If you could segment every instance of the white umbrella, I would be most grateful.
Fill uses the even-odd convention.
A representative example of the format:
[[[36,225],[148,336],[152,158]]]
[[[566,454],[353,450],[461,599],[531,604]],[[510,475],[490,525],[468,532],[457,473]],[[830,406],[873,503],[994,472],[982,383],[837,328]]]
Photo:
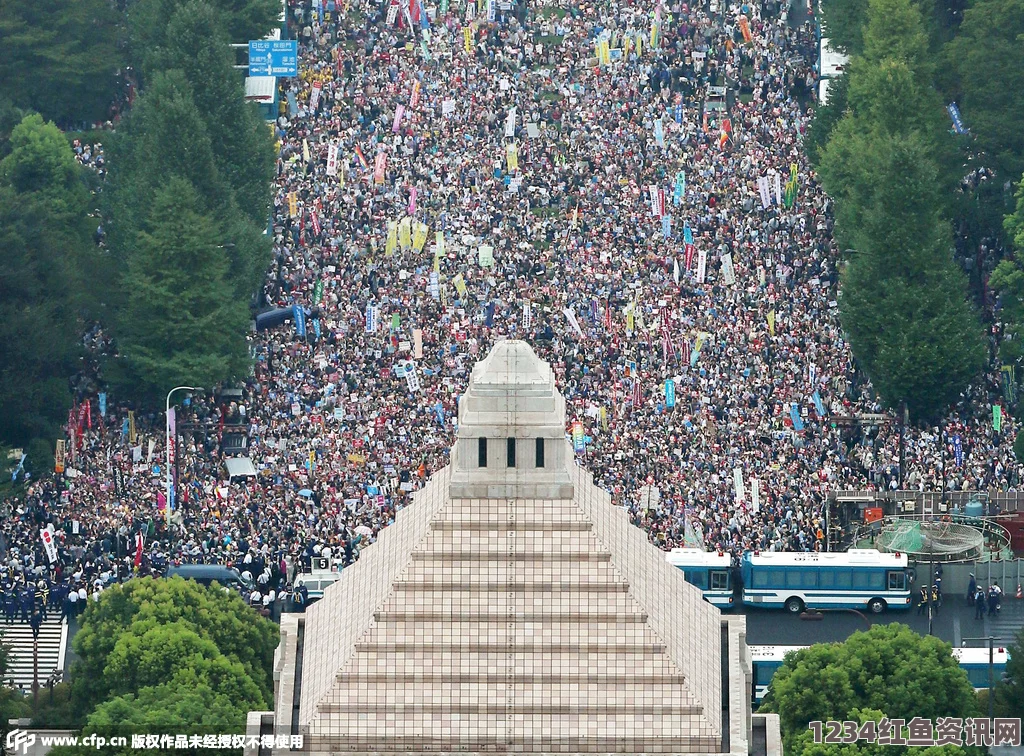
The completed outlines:
[[[368,537],[372,535],[372,529],[365,525],[360,525],[355,528],[355,532],[358,534],[363,535]]]

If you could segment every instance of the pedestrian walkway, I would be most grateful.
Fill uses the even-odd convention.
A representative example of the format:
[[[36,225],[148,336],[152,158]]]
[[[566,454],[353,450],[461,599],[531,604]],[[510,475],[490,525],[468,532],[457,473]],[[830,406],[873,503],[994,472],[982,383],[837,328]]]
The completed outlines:
[[[33,649],[33,640],[32,629],[28,623],[19,622],[11,624],[0,625],[0,641],[11,649],[5,682],[26,691],[31,691],[34,678]],[[41,687],[45,684],[53,670],[65,670],[65,653],[68,637],[68,626],[66,622],[53,619],[42,622],[38,639],[38,680]]]
[[[1015,636],[1024,626],[1024,600],[1018,600],[1012,596],[1004,595],[1001,610],[994,615],[986,614],[984,624],[984,633],[986,637],[991,635],[1001,639],[997,645],[1004,647],[1011,644]]]

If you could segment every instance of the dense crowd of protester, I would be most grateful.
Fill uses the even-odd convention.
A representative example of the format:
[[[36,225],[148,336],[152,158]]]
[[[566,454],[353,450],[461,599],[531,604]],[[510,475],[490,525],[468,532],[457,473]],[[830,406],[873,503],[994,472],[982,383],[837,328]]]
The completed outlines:
[[[129,574],[159,572],[174,562],[258,563],[260,593],[285,592],[316,555],[350,563],[431,473],[444,466],[454,439],[457,401],[474,362],[500,338],[525,338],[555,369],[571,423],[582,422],[587,444],[578,457],[663,549],[697,541],[712,549],[814,550],[823,548],[822,506],[830,489],[896,489],[899,479],[896,423],[849,423],[857,414],[882,412],[869,383],[857,373],[837,316],[837,268],[829,204],[800,148],[814,101],[816,38],[812,23],[794,23],[775,2],[724,7],[588,2],[473,6],[452,0],[439,7],[292,3],[289,22],[300,43],[300,75],[283,81],[274,205],[274,261],[262,296],[272,307],[304,309],[304,319],[254,333],[255,370],[240,399],[195,395],[179,410],[178,497],[170,525],[165,515],[163,413],[128,415],[116,402],[101,406],[95,381],[80,382],[65,477],[34,481],[0,524],[6,550],[0,580],[92,590]],[[1000,398],[1001,374],[995,364],[939,427],[907,428],[904,485],[917,490],[1011,489],[1020,483],[1010,416],[994,431],[990,406]],[[258,477],[226,483],[220,454],[226,426],[245,428]],[[52,523],[61,560],[51,568],[38,533]],[[85,342],[96,359],[113,347],[96,327]],[[102,150],[75,146],[82,163],[102,168]],[[675,404],[667,406],[665,381],[671,380]]]

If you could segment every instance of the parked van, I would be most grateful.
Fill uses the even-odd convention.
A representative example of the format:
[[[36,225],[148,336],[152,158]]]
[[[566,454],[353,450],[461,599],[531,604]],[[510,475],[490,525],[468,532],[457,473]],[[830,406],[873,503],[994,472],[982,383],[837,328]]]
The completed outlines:
[[[203,585],[210,586],[215,582],[223,587],[249,591],[253,587],[251,581],[244,580],[237,569],[219,565],[192,564],[169,567],[167,577],[179,576],[183,578],[193,580]]]
[[[296,576],[294,583],[294,589],[296,590],[301,586],[305,586],[308,593],[308,601],[311,602],[322,597],[326,588],[339,580],[341,575],[341,570],[336,571],[329,571],[306,573]]]

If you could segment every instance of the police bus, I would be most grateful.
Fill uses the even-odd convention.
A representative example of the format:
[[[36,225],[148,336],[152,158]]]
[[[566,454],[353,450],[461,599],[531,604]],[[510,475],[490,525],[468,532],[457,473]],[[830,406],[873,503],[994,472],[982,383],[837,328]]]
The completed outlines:
[[[865,609],[879,614],[887,609],[908,609],[911,605],[911,575],[906,554],[884,553],[871,549],[853,549],[842,553],[790,552],[747,552],[742,560],[743,604],[768,608],[783,608],[792,613],[800,613],[807,609],[828,609],[832,608]]]
[[[683,571],[686,581],[701,589],[706,600],[719,608],[732,608],[734,604],[734,594],[731,571],[731,555],[721,552],[706,552],[693,548],[675,548],[665,556],[668,562]]]
[[[749,646],[752,665],[752,703],[755,708],[760,704],[767,692],[774,674],[782,665],[787,654],[809,648],[806,646]],[[952,654],[959,664],[967,673],[968,679],[975,690],[987,689],[989,682],[989,652],[987,648],[952,648]],[[993,675],[996,682],[1002,679],[1010,655],[1005,648],[998,648],[993,650]]]

